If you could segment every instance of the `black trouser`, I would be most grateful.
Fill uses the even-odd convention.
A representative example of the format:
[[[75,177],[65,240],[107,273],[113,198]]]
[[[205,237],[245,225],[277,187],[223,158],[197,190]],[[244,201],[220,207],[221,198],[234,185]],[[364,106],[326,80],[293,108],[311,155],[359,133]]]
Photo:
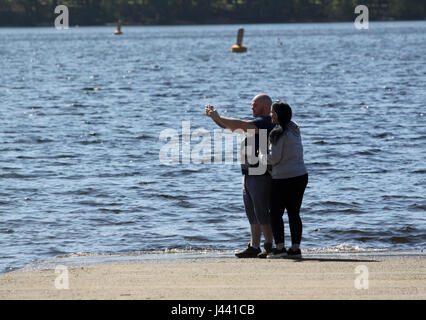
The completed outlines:
[[[275,243],[284,243],[284,230],[283,215],[286,208],[289,220],[292,244],[300,244],[302,235],[302,222],[300,216],[300,210],[305,189],[308,182],[308,174],[288,179],[272,179],[270,206],[271,227],[273,232]]]

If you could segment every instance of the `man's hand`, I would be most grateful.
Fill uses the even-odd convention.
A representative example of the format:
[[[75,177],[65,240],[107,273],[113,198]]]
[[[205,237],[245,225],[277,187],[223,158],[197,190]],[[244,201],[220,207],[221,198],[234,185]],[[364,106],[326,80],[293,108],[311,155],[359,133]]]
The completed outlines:
[[[206,115],[210,117],[210,113],[213,108],[214,110],[214,107],[210,105],[206,105],[205,107],[205,111]]]
[[[220,117],[217,111],[214,107],[215,106],[210,105],[206,105],[205,107],[206,115],[213,119],[214,120],[219,120],[220,118]]]
[[[223,128],[227,128],[220,122],[221,118],[219,114],[215,109],[214,106],[210,105],[206,105],[205,108],[206,115],[212,119],[217,125]]]

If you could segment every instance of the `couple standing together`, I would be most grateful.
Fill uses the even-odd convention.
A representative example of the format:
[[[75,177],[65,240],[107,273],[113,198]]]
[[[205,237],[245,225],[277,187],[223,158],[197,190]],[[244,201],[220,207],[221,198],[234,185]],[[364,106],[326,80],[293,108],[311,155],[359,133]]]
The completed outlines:
[[[259,94],[252,99],[252,111],[254,120],[244,120],[220,116],[213,106],[209,105],[205,107],[206,114],[220,127],[231,130],[242,130],[246,132],[255,131],[254,144],[254,153],[260,163],[250,164],[254,161],[242,161],[243,187],[243,195],[245,210],[250,224],[251,240],[245,250],[236,253],[237,258],[301,258],[300,246],[302,234],[302,222],[300,216],[300,209],[305,189],[308,182],[308,175],[303,158],[303,147],[299,128],[297,124],[291,121],[292,115],[291,107],[286,103],[281,101],[272,103],[271,97],[264,94]],[[285,247],[283,216],[285,209],[288,214],[292,245],[287,251]],[[268,146],[266,154],[261,152],[259,136],[262,130],[267,132],[268,140]],[[262,164],[267,164],[269,169],[262,174],[252,174],[255,170],[251,171]],[[262,233],[264,237],[264,250],[259,249]],[[245,144],[250,143],[250,139],[246,139]],[[274,239],[276,247],[272,248]]]

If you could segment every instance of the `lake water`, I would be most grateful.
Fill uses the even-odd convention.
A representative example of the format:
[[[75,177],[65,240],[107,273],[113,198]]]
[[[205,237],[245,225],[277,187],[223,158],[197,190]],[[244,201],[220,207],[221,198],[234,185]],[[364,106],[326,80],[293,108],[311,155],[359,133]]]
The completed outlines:
[[[123,36],[114,36],[112,27],[75,27],[60,31],[53,28],[0,28],[0,273],[56,256],[83,253],[89,254],[162,251],[233,250],[244,248],[249,239],[249,226],[244,212],[239,164],[161,164],[158,153],[165,143],[159,140],[160,133],[167,128],[181,132],[182,121],[190,121],[191,129],[203,128],[212,133],[217,127],[204,113],[204,104],[211,103],[222,115],[250,119],[252,97],[261,92],[269,93],[273,100],[285,100],[292,106],[295,120],[301,127],[307,167],[310,175],[302,209],[304,228],[302,247],[307,250],[421,250],[425,247],[426,175],[426,26],[424,22],[370,22],[370,30],[357,30],[352,23],[246,25],[244,43],[249,48],[246,54],[231,53],[230,48],[236,41],[237,26],[123,27]],[[286,218],[286,242],[291,244]]]

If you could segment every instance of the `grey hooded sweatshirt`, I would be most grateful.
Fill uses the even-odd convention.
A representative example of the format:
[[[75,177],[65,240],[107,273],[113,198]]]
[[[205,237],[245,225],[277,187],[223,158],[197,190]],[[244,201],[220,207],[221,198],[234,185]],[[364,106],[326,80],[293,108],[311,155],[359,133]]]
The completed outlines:
[[[286,130],[281,135],[275,145],[270,142],[269,149],[269,154],[260,154],[260,161],[269,165],[272,165],[272,172],[271,174],[273,179],[285,179],[300,176],[306,174],[307,170],[304,163],[303,154],[303,146],[299,126],[291,120]]]

